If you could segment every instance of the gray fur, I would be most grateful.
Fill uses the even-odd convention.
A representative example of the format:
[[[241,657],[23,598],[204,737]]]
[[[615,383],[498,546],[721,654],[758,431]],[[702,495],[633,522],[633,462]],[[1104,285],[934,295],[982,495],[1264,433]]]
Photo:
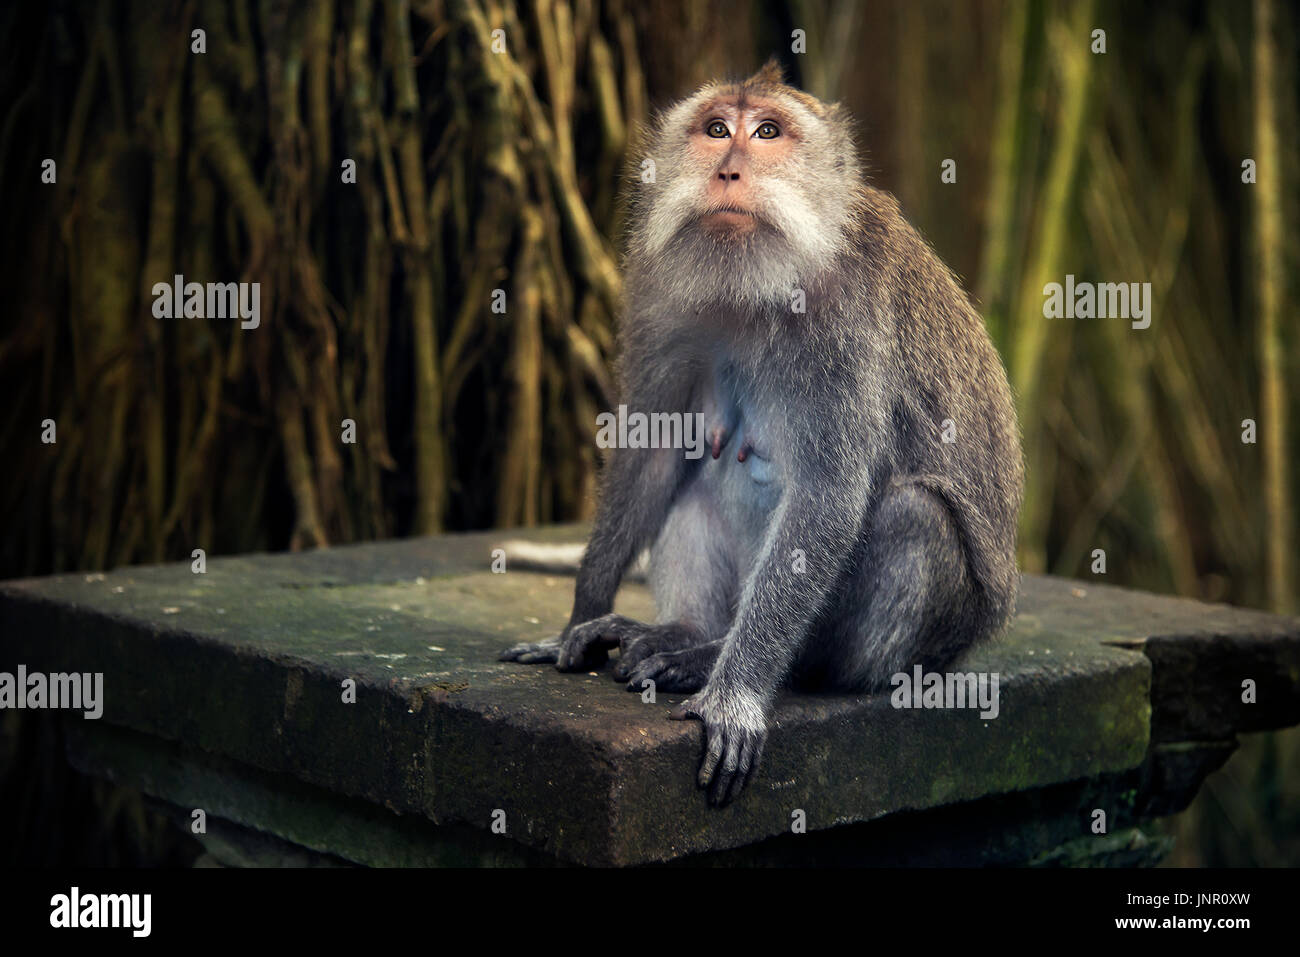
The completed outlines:
[[[769,68],[740,86],[707,88],[665,114],[655,141],[685,157],[633,199],[619,381],[630,411],[701,411],[725,436],[719,457],[690,461],[677,449],[615,450],[608,464],[592,536],[579,571],[573,616],[560,640],[508,650],[509,660],[552,661],[564,671],[600,665],[615,644],[623,649],[615,675],[636,691],[647,677],[668,690],[695,692],[676,715],[704,720],[707,748],[699,779],[718,804],[732,799],[757,768],[775,695],[781,686],[863,692],[883,690],[892,674],[919,664],[936,671],[1004,625],[1013,611],[1017,582],[1015,535],[1024,478],[1017,425],[1005,371],[980,318],[945,265],[902,217],[895,199],[863,182],[843,113],[782,84]],[[758,231],[727,244],[697,228],[693,211],[704,200],[679,179],[711,175],[689,163],[680,124],[718,96],[763,96],[796,110],[803,138],[786,169],[766,172],[767,190],[756,191]],[[652,545],[650,579],[661,615],[658,625],[643,625],[609,614],[622,574],[642,548]],[[822,222],[814,243],[801,225],[761,204],[799,189]],[[791,312],[788,281],[805,290],[806,313]],[[945,418],[955,421],[956,442],[940,441]],[[753,280],[777,272],[780,284]]]

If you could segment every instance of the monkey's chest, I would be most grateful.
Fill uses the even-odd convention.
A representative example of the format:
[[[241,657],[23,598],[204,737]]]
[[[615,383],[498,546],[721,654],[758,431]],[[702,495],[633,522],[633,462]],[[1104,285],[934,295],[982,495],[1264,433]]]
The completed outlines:
[[[714,484],[729,497],[740,499],[760,509],[773,507],[782,487],[782,468],[774,441],[780,427],[761,406],[748,404],[731,393],[719,390],[706,405],[705,422],[710,454],[705,465],[705,480]]]
[[[768,526],[782,494],[785,467],[779,442],[782,426],[761,403],[752,401],[748,392],[723,372],[715,381],[714,387],[705,393],[704,416],[707,449],[696,477],[697,491],[707,505],[707,513],[716,516],[727,530],[739,568],[747,570],[761,550]]]

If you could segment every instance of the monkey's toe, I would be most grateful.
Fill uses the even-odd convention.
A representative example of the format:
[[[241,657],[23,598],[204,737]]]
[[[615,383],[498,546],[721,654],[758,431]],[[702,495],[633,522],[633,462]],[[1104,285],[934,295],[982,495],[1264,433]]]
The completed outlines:
[[[649,642],[643,640],[625,645],[620,652],[620,657],[613,670],[613,678],[617,681],[639,680],[647,675],[638,674],[643,668],[648,660],[656,656],[655,647]]]
[[[700,690],[707,682],[708,672],[700,670],[694,657],[685,652],[657,653],[649,656],[628,670],[627,690],[637,692],[643,690],[643,683],[648,680],[653,681],[657,691],[668,693],[682,693],[691,694]]]
[[[557,659],[560,649],[559,643],[555,641],[536,643],[521,643],[501,652],[498,657],[498,661],[511,661],[523,663],[554,663]]]

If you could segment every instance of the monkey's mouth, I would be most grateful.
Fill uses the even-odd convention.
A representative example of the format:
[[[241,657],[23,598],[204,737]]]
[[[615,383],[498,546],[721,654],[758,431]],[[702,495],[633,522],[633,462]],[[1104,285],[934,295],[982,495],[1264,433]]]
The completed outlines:
[[[701,224],[711,232],[721,236],[738,236],[754,231],[758,226],[758,219],[753,212],[736,206],[725,206],[711,209],[701,217]]]
[[[754,215],[752,211],[736,206],[723,206],[713,208],[704,214],[706,219],[717,216],[731,216],[743,218],[753,219]]]

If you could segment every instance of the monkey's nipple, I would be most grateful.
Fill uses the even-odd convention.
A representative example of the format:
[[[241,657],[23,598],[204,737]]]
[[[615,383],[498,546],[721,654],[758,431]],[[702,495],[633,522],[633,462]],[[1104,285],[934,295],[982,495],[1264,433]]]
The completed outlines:
[[[743,463],[753,451],[752,443],[745,441],[738,452],[737,461]]]
[[[725,429],[718,427],[710,431],[711,443],[711,450],[712,458],[716,460],[720,458],[721,451],[724,443],[725,433]]]

